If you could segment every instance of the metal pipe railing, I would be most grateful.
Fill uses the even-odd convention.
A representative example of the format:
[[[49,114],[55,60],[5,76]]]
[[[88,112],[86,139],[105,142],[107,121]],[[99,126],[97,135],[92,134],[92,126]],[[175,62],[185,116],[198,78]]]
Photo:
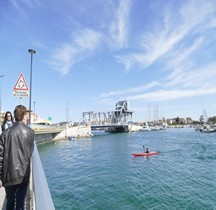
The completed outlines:
[[[49,189],[45,174],[43,168],[38,151],[36,143],[35,143],[34,147],[34,151],[32,157],[32,171],[33,195],[33,205],[35,205],[35,210],[42,210],[40,209],[47,210],[55,210],[55,209],[51,195]]]

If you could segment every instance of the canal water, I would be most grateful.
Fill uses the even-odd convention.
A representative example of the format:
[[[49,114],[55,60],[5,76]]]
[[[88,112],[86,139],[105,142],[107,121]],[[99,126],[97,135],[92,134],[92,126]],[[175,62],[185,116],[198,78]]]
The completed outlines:
[[[193,210],[216,210],[216,133],[203,133],[195,131],[193,128],[173,128],[161,131],[109,134],[105,133],[96,135],[90,138],[85,138],[52,142],[46,144],[38,145],[40,155],[56,210],[87,209],[106,210],[110,209],[123,210],[147,209],[156,210],[180,210],[184,209]],[[151,151],[160,151],[160,154],[149,157],[133,157],[131,153],[138,153],[143,151],[142,145],[148,146]]]

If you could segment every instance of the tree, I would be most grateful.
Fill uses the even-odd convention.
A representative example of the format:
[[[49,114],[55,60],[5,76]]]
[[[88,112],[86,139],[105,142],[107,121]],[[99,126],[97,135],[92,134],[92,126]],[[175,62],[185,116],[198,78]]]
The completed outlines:
[[[204,116],[202,114],[199,119],[200,123],[204,123]]]
[[[176,123],[179,124],[180,120],[178,116],[176,119]]]
[[[192,124],[192,118],[191,117],[187,117],[186,120],[186,122],[190,124],[191,122]]]
[[[213,124],[216,124],[216,116],[212,116],[214,117],[209,117],[208,121]]]

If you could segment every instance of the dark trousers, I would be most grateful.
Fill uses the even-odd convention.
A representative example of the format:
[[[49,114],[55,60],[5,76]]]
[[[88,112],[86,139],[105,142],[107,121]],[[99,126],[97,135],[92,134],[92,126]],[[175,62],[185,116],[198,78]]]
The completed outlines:
[[[28,182],[24,183],[22,183],[17,185],[11,186],[9,186],[5,187],[7,201],[6,208],[8,210],[15,210],[13,209],[20,210],[24,210],[25,197],[27,192],[28,184]]]

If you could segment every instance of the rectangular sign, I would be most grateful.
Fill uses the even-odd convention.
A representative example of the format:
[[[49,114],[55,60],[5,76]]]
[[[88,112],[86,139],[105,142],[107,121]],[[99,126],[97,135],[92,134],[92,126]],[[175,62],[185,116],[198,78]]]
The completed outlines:
[[[28,91],[13,91],[13,96],[16,97],[28,97],[29,94]]]

